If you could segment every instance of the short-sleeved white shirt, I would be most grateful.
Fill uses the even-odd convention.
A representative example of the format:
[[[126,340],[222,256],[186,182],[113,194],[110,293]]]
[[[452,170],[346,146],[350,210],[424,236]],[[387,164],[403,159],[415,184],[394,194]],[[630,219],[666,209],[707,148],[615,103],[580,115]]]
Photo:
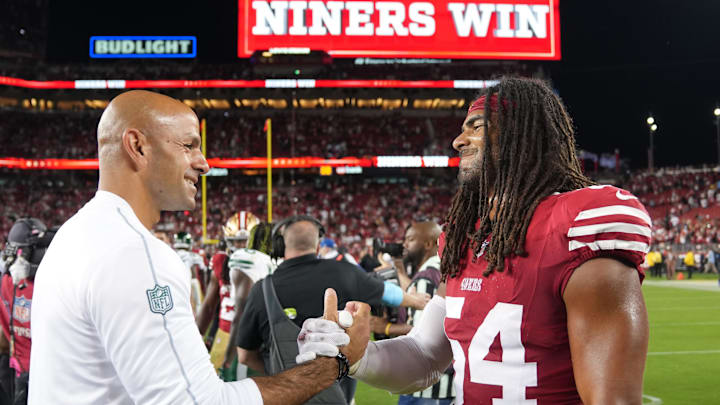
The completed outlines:
[[[261,393],[252,379],[225,384],[216,375],[194,320],[190,304],[190,277],[178,255],[167,245],[153,236],[141,223],[125,200],[110,192],[98,191],[95,197],[59,229],[40,266],[35,281],[32,314],[33,347],[31,355],[29,405],[61,404],[262,404]]]

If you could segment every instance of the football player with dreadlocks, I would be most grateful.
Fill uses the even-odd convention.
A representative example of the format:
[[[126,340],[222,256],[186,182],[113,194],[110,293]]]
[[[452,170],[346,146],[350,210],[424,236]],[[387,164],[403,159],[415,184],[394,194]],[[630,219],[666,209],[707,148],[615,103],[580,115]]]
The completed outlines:
[[[261,222],[251,229],[247,247],[235,250],[230,257],[228,264],[232,289],[231,296],[234,300],[233,311],[233,319],[231,323],[229,343],[226,349],[223,364],[225,380],[230,381],[244,377],[233,374],[237,368],[237,347],[238,325],[249,294],[253,285],[275,270],[277,264],[270,258],[273,225],[265,222]],[[240,370],[246,367],[241,365]]]
[[[363,358],[352,366],[350,374],[375,386],[399,393],[413,392],[433,384],[454,358],[456,404],[641,404],[643,375],[648,345],[648,317],[640,285],[645,275],[640,266],[649,246],[652,222],[640,201],[626,191],[610,186],[599,186],[583,175],[576,155],[572,122],[558,96],[544,83],[534,79],[504,78],[473,102],[453,146],[460,155],[459,189],[453,200],[439,244],[443,284],[425,309],[420,323],[406,336],[368,344],[366,351],[359,340],[363,331],[353,334],[348,353],[365,350]],[[301,334],[323,333],[306,328]]]
[[[218,321],[218,328],[213,339],[211,350],[211,361],[217,370],[221,371],[224,378],[231,379],[223,366],[228,348],[231,325],[235,317],[235,294],[234,285],[231,279],[230,255],[238,251],[246,248],[251,232],[261,222],[255,215],[247,211],[241,211],[232,215],[227,221],[223,228],[224,240],[226,247],[226,251],[219,251],[211,258],[211,268],[212,272],[204,300],[197,317],[197,324],[200,330],[201,334],[205,334],[214,317],[214,312],[219,306]],[[244,263],[236,261],[237,265],[244,265]],[[229,362],[232,362],[233,356],[229,356]]]

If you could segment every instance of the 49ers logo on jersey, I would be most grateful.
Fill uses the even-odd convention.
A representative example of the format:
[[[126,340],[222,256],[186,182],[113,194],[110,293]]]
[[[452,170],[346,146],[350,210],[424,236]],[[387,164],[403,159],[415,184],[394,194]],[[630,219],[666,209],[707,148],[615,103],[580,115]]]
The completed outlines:
[[[464,278],[461,283],[461,290],[466,291],[480,292],[482,288],[482,282],[483,280],[479,278]]]

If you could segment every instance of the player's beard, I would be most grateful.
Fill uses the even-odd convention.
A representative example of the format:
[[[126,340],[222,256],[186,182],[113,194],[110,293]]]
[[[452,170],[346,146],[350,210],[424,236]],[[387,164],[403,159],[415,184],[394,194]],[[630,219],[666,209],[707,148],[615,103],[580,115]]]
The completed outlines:
[[[474,184],[479,184],[481,178],[482,168],[482,160],[483,160],[481,156],[476,155],[476,157],[470,162],[470,167],[464,168],[460,168],[458,172],[458,180],[461,187]]]

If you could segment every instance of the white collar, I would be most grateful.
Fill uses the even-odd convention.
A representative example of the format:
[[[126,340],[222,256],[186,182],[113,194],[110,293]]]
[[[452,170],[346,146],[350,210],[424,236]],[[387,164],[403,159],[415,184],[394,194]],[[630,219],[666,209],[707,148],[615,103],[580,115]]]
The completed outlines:
[[[440,268],[441,261],[439,256],[438,255],[434,255],[426,260],[421,266],[418,271],[419,272],[426,270],[428,267],[432,267],[438,269]]]

